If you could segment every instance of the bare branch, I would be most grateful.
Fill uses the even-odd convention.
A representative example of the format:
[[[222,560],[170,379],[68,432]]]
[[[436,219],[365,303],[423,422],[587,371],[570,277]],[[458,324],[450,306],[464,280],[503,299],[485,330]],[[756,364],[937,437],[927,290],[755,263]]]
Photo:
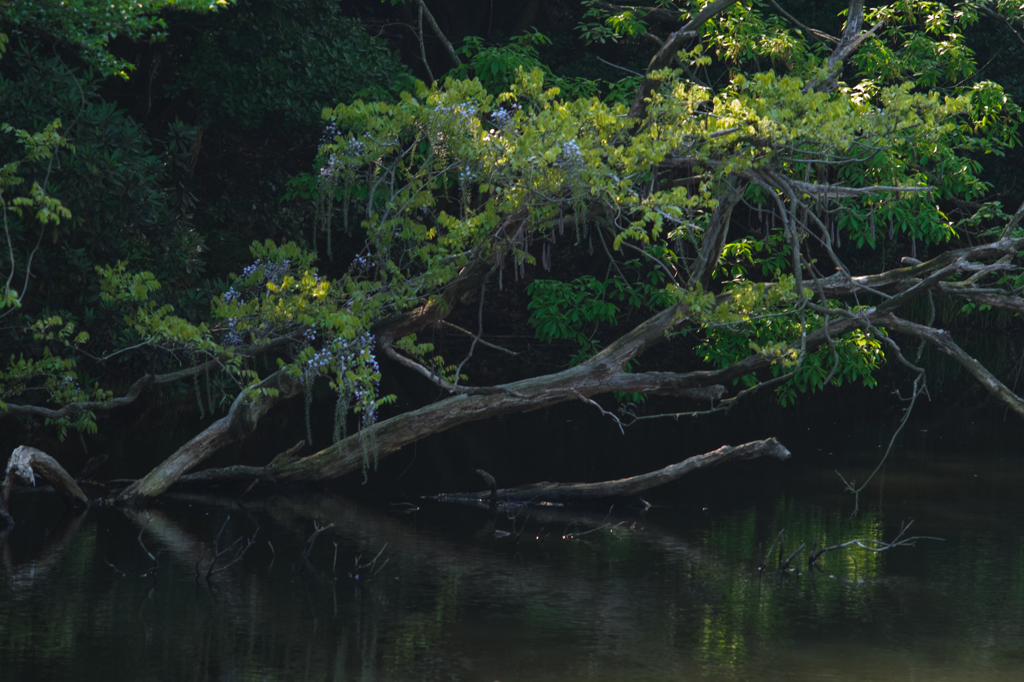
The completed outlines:
[[[871,186],[858,188],[839,185],[809,183],[790,179],[790,183],[795,190],[813,197],[827,199],[851,198],[880,193],[895,193],[928,192],[936,189],[931,186],[915,186],[911,187],[901,186]]]
[[[671,34],[649,63],[647,68],[646,75],[638,90],[628,116],[637,119],[644,117],[646,111],[647,101],[651,94],[658,87],[658,81],[652,78],[650,74],[669,65],[686,40],[696,37],[698,29],[708,20],[724,11],[737,2],[737,0],[718,0],[710,3],[688,21],[683,27]]]
[[[424,0],[418,0],[420,10],[435,34],[442,44],[455,67],[461,66],[461,62],[456,54],[452,45],[440,28],[432,14],[426,6]]]
[[[157,375],[148,374],[135,381],[123,396],[106,401],[85,401],[67,404],[55,409],[31,405],[20,405],[8,403],[0,409],[0,418],[10,415],[25,416],[56,420],[69,416],[86,412],[102,412],[111,411],[134,403],[143,391],[153,386],[175,383],[187,379],[222,366],[223,358],[215,358],[204,363],[175,372]],[[255,357],[294,342],[300,331],[290,335],[279,338],[258,346],[251,346],[238,352],[247,357]]]
[[[900,531],[892,541],[886,542],[870,538],[859,538],[823,548],[809,557],[808,564],[816,567],[817,559],[825,553],[855,545],[862,549],[875,553],[887,551],[895,547],[914,546],[917,540],[929,540],[944,541],[944,538],[924,536],[903,537],[913,523],[912,521],[902,525]]]
[[[839,43],[840,39],[822,31],[809,27],[798,21],[794,16],[789,13],[774,0],[769,0],[769,3],[801,30],[823,41],[834,43]]]
[[[479,337],[479,343],[484,346],[518,357],[519,353],[489,342]],[[449,328],[471,337],[478,338],[474,333],[447,321],[443,319],[441,323],[444,327]]]

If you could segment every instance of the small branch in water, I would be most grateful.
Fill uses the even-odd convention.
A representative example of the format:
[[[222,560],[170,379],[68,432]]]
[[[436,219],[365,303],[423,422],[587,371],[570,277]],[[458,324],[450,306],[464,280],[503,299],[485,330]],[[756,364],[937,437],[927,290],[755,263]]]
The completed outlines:
[[[298,574],[303,574],[307,565],[309,556],[317,538],[322,532],[334,527],[333,523],[326,526],[319,526],[314,520],[314,531],[307,540],[300,558]]]
[[[140,530],[137,537],[137,541],[143,551],[150,559],[152,563],[151,569],[154,570],[159,568],[159,563],[155,556],[149,551],[142,540],[142,536],[145,530],[151,522],[151,518],[147,513],[147,521]]]
[[[475,472],[482,477],[490,489],[490,494],[489,501],[491,505],[496,505],[498,498],[496,481],[494,477],[487,472],[481,469],[476,469]]]
[[[113,570],[120,575],[118,576],[124,578],[127,574],[118,568],[112,563],[107,559],[105,557],[104,562]]]
[[[252,536],[246,540],[246,543],[238,549],[234,558],[228,563],[213,571],[213,562],[207,572],[207,580],[218,573],[226,570],[240,561],[251,547],[255,544],[256,537],[260,528],[258,525]],[[231,546],[238,544],[242,538],[235,542],[216,556],[215,555],[214,563],[220,555],[229,551]]]
[[[789,567],[793,559],[794,559],[802,552],[806,545],[803,543],[779,566],[779,573],[785,572]]]
[[[907,531],[915,521],[911,520],[903,525],[895,538],[889,542],[885,542],[871,538],[859,538],[821,549],[809,557],[808,566],[818,568],[817,561],[820,556],[828,552],[855,545],[865,550],[876,553],[887,551],[895,547],[914,546],[917,540],[931,540],[944,541],[944,538],[925,536],[904,537]]]
[[[220,539],[230,520],[228,515],[214,539],[213,556],[207,569],[205,577],[208,582],[215,575],[238,563],[255,543],[260,527],[258,524],[251,537],[247,538],[241,536],[225,548],[220,550],[219,543]],[[238,545],[234,558],[226,564],[215,569],[216,564],[221,557],[231,551]],[[196,564],[196,581],[200,576],[200,565],[203,558],[202,555]],[[246,544],[239,546],[244,538]],[[273,548],[271,544],[272,553]]]
[[[767,562],[771,555],[776,545],[782,540],[784,533],[784,529],[780,530],[768,551],[764,556],[758,567],[759,573],[763,573],[766,570]]]
[[[360,564],[361,555],[357,556],[355,560],[355,566],[350,576],[356,580],[361,580],[359,572],[365,569],[369,569],[369,577],[371,578],[381,571],[390,559],[385,559],[381,566],[375,569],[376,563],[388,545],[386,542],[375,557],[369,562],[365,564]]]

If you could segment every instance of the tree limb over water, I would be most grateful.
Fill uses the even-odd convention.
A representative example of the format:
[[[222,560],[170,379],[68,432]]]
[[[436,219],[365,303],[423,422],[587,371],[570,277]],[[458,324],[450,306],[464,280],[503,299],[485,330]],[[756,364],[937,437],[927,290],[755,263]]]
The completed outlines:
[[[1000,92],[989,92],[984,111],[975,110],[981,86],[946,73],[919,77],[911,67],[858,89],[843,82],[844,73],[862,81],[876,76],[857,64],[910,39],[900,18],[851,0],[844,28],[829,55],[814,52],[782,27],[777,36],[801,57],[765,55],[790,70],[760,70],[729,50],[752,44],[745,32],[768,24],[735,0],[718,0],[683,22],[658,48],[628,108],[547,89],[542,71],[522,72],[503,94],[488,93],[480,81],[450,80],[431,88],[421,84],[399,102],[357,102],[327,111],[331,129],[319,151],[317,240],[331,234],[336,204],[348,232],[365,238],[350,266],[329,282],[315,268],[316,255],[293,244],[253,244],[254,263],[215,299],[209,325],[174,318],[146,298],[158,285],[119,266],[104,272],[104,292],[129,310],[132,331],[166,360],[200,359],[195,368],[142,376],[118,398],[72,399],[74,376],[25,361],[0,390],[0,414],[57,420],[129,407],[150,386],[192,380],[202,407],[198,378],[217,366],[241,388],[228,413],[119,495],[121,503],[144,503],[180,482],[201,485],[238,481],[317,483],[344,476],[423,438],[469,422],[581,400],[623,428],[639,420],[725,410],[768,387],[784,401],[844,381],[871,384],[885,356],[903,363],[923,382],[923,370],[899,346],[907,339],[928,344],[955,358],[996,397],[1024,416],[1024,402],[941,329],[906,312],[912,303],[942,298],[1024,312],[1018,255],[1024,248],[1020,210],[1010,219],[995,202],[978,204],[986,188],[970,169],[979,146],[998,154],[1015,143],[1016,115]],[[574,366],[541,376],[477,386],[461,374],[483,334],[484,292],[526,278],[527,265],[548,268],[569,242],[606,275],[532,281],[528,321],[542,341],[569,340],[580,346]],[[263,467],[234,467],[190,473],[220,448],[249,436],[277,403],[311,390],[319,376],[337,396],[338,431],[330,444],[301,459],[294,452]],[[378,355],[390,357],[411,380],[428,382],[448,396],[398,415],[387,411],[388,397],[378,395]],[[479,327],[465,360],[451,367],[415,335],[444,326],[453,313],[473,305]],[[681,404],[656,414],[609,409],[597,399],[611,393],[672,397]],[[702,68],[715,61],[735,76],[716,93],[669,66],[677,61]],[[668,363],[654,371],[639,371],[635,363],[662,343],[674,343],[703,364]],[[857,250],[877,248],[890,243],[910,252],[897,268]],[[40,325],[38,336],[55,344],[72,334]],[[611,340],[596,333],[627,319],[632,327]],[[960,193],[982,209],[967,214]],[[359,432],[346,434],[349,417],[359,420]],[[101,364],[125,348],[94,359]]]
[[[651,506],[639,496],[648,490],[673,482],[692,472],[731,461],[770,457],[784,461],[790,458],[791,453],[773,438],[765,440],[755,441],[737,446],[724,446],[711,452],[694,456],[656,471],[617,480],[589,483],[557,483],[543,482],[510,488],[468,493],[441,494],[430,498],[439,501],[488,506],[603,504],[603,503],[624,504],[646,508]]]

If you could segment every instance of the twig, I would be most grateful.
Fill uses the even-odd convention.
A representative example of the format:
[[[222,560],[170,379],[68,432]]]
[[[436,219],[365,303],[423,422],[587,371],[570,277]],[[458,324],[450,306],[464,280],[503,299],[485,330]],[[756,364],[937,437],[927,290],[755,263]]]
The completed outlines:
[[[112,569],[117,573],[118,573],[120,577],[125,577],[126,573],[118,568],[106,558],[104,558],[104,562]]]
[[[422,1],[418,3],[418,25],[416,35],[419,44],[422,61],[426,70],[430,82],[433,83],[435,79],[429,65],[426,55],[423,34],[423,18],[425,6]]]
[[[260,528],[258,525],[251,537],[247,539],[244,546],[240,546],[236,553],[234,558],[228,563],[213,571],[213,564],[212,562],[206,577],[208,581],[213,576],[229,568],[240,561],[251,547],[255,544],[256,537]],[[216,556],[214,560],[222,554],[228,552],[232,547],[240,542],[242,539],[241,537]]]
[[[768,0],[775,8],[801,30],[806,32],[824,42],[830,42],[838,44],[840,42],[839,38],[833,36],[822,31],[807,26],[798,21],[795,17],[782,8],[775,0]]]
[[[448,320],[443,320],[441,325],[455,330],[468,336],[478,339],[479,343],[483,345],[510,355],[517,356],[520,354],[519,353],[489,342],[479,337],[472,332],[447,321]],[[531,339],[535,337],[527,337]]]
[[[480,288],[480,301],[478,311],[478,334],[474,337],[467,355],[458,366],[456,370],[454,379],[453,386],[457,387],[463,366],[470,360],[477,344],[483,334],[483,314],[485,299],[487,277],[485,277]]]
[[[805,547],[805,543],[802,543],[779,567],[778,571],[781,573],[788,569],[792,560],[802,552]]]
[[[307,540],[300,558],[300,562],[299,575],[303,574],[307,565],[309,556],[316,540],[319,535],[325,531],[334,527],[333,523],[326,526],[319,526],[314,520],[314,531]]]
[[[353,571],[348,575],[356,580],[360,580],[359,570],[360,571],[369,567],[370,571],[369,577],[371,578],[382,570],[390,559],[385,559],[384,563],[374,571],[375,564],[389,544],[385,543],[374,558],[369,562],[365,564],[360,564],[361,554],[355,558]]]
[[[624,427],[618,416],[605,410],[595,401],[582,395],[582,394],[575,390],[571,392],[580,400],[597,408],[603,416],[609,416],[616,424],[620,428],[620,432],[624,435]]]
[[[917,397],[925,390],[920,376],[914,380],[914,391],[909,404],[899,425],[893,434],[885,453],[876,467],[860,487],[854,487],[855,482],[848,482],[837,470],[836,472],[843,482],[846,491],[855,495],[855,506],[853,514],[856,515],[859,511],[859,495],[882,467],[891,453],[897,438],[908,421],[912,413]]]
[[[595,56],[599,61],[607,65],[612,67],[642,78],[644,77],[644,74],[640,73],[613,63],[608,61],[604,59],[599,56]]]

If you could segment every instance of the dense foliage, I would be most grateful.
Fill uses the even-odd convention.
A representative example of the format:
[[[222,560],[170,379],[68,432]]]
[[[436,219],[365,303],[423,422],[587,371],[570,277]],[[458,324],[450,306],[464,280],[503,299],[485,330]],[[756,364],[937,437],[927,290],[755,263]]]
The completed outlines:
[[[27,27],[78,48],[78,58],[110,73],[124,64],[103,50],[114,33],[133,39],[166,26],[155,12],[168,3],[128,7],[71,31],[62,10],[18,8],[2,25],[19,43],[0,61],[4,171],[0,178],[7,245],[3,352],[12,359],[0,373],[0,408],[89,431],[118,394],[129,403],[151,382],[192,385],[202,412],[237,403],[294,394],[267,375],[293,377],[311,401],[315,379],[325,376],[336,401],[335,441],[345,441],[346,414],[357,412],[364,455],[380,431],[379,354],[408,367],[449,392],[483,401],[512,396],[517,403],[478,409],[475,417],[601,394],[711,396],[717,410],[764,386],[784,404],[834,383],[874,384],[886,357],[910,367],[916,392],[924,389],[923,371],[895,340],[896,332],[927,340],[930,326],[895,315],[915,297],[960,297],[960,305],[1018,308],[1020,231],[985,176],[986,161],[1016,150],[1021,111],[999,84],[984,79],[964,35],[985,15],[1016,22],[1011,6],[902,1],[868,10],[854,0],[836,37],[758,2],[671,3],[647,9],[592,2],[576,8],[578,50],[628,57],[653,41],[657,57],[628,78],[612,64],[601,79],[559,72],[544,61],[551,40],[535,29],[501,44],[469,35],[445,59],[460,64],[433,84],[410,80],[385,47],[337,4],[306,0],[283,4],[252,1],[218,11],[195,36],[172,43],[177,72],[162,96],[196,99],[189,121],[137,123],[101,95],[100,82],[23,40]],[[571,341],[570,369],[535,384],[489,387],[467,385],[472,374],[415,336],[470,300],[527,281],[525,309],[539,339]],[[311,164],[275,196],[308,212],[275,213],[266,194],[191,190],[207,125],[228,142],[235,133],[285,127],[307,138],[312,117],[321,112],[327,129]],[[642,352],[666,340],[684,361],[642,373]],[[415,2],[415,69],[427,65],[425,5]],[[239,234],[254,240],[248,264],[236,259]],[[567,253],[579,254],[576,268],[559,269]],[[651,416],[623,407],[624,420]],[[310,222],[282,226],[287,214]]]

